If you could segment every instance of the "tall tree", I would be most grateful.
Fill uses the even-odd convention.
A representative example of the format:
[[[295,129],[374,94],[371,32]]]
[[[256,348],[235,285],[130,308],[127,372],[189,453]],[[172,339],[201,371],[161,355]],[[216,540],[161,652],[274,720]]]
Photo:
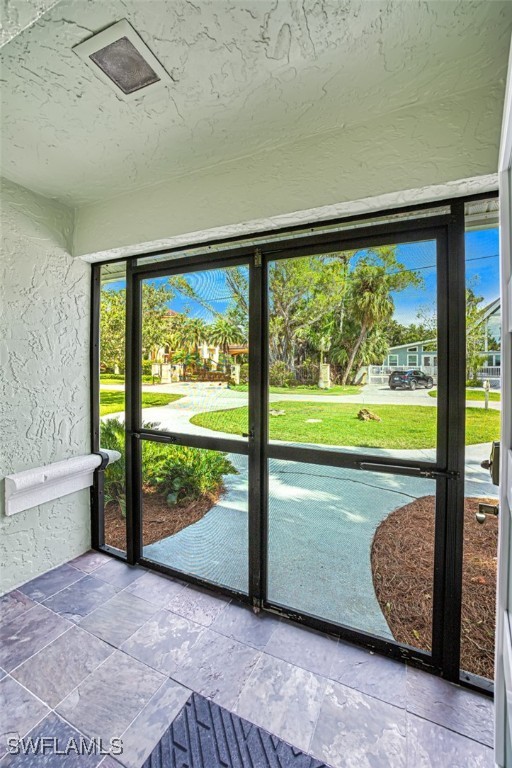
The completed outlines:
[[[200,346],[209,340],[209,326],[200,318],[191,318],[185,314],[178,313],[171,318],[169,325],[169,345],[175,354],[179,351],[192,352],[198,352]]]
[[[484,353],[485,345],[485,339],[486,329],[484,321],[484,315],[485,307],[478,306],[483,302],[483,297],[476,295],[471,287],[466,288],[466,359],[467,379],[476,381],[479,368],[483,366],[488,356]]]
[[[194,351],[198,351],[200,346],[205,342],[209,341],[210,326],[206,324],[204,320],[200,318],[191,318],[188,322],[187,327],[190,343]]]
[[[358,323],[359,331],[352,345],[342,376],[341,385],[346,384],[357,356],[370,331],[377,325],[389,320],[393,316],[394,304],[384,277],[383,269],[367,264],[363,264],[357,269],[352,277],[351,286],[352,299],[351,308],[354,320]]]
[[[118,367],[120,371],[124,371],[125,359],[125,337],[126,315],[126,289],[117,290],[106,286],[101,289],[100,304],[100,361],[103,366],[114,370]]]
[[[371,331],[380,329],[391,321],[394,311],[393,295],[412,285],[421,285],[422,279],[416,272],[406,269],[398,260],[395,246],[383,246],[369,249],[356,262],[350,274],[350,285],[348,291],[348,310],[352,321],[356,323],[357,333],[345,344],[346,358],[341,383],[346,384],[352,373],[355,364]]]
[[[208,330],[210,342],[220,347],[224,354],[229,354],[229,345],[238,344],[242,344],[245,340],[245,335],[242,329],[238,327],[227,317],[217,317],[214,323],[210,325]]]
[[[161,283],[150,281],[143,281],[142,286],[142,342],[143,354],[148,357],[166,344],[169,324],[168,314],[170,302],[175,294],[168,281]]]
[[[100,362],[108,367],[118,366],[122,371],[125,362],[126,306],[126,290],[112,288],[107,285],[101,290],[100,305]],[[162,284],[145,281],[142,285],[142,309],[143,313],[142,332],[142,340],[143,352],[147,357],[152,352],[165,344],[168,328],[167,312],[169,303],[174,295],[167,282]]]
[[[301,352],[305,352],[309,344],[320,356],[320,350],[329,346],[335,318],[340,316],[345,298],[345,265],[334,254],[278,260],[269,266],[269,353],[271,363],[284,362],[290,372],[295,371]]]

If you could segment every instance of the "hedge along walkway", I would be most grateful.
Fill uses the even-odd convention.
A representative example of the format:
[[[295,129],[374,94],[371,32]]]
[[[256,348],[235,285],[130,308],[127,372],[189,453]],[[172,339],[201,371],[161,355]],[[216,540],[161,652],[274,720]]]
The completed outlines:
[[[328,389],[322,389],[316,386],[310,385],[309,386],[303,385],[304,386],[288,387],[269,386],[269,394],[299,395],[330,396],[349,396],[358,395],[362,392],[362,387],[353,385],[335,385]],[[248,384],[242,384],[238,385],[230,385],[230,390],[240,392],[248,392]]]
[[[374,405],[369,408],[381,418],[380,422],[373,421],[367,422],[360,421],[357,416],[360,406],[356,404],[278,401],[271,403],[271,410],[284,411],[282,415],[270,416],[270,439],[288,442],[350,447],[401,449],[426,449],[436,447],[436,417],[437,409],[411,405]],[[491,442],[500,435],[500,412],[496,410],[486,410],[479,408],[466,408],[466,445]],[[248,407],[227,410],[206,412],[195,415],[190,420],[192,424],[216,431],[238,435],[246,431],[248,420]]]

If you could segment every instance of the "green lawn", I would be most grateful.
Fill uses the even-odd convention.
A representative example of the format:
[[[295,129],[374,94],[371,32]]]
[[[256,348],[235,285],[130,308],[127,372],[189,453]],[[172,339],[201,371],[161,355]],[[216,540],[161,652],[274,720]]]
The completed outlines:
[[[350,385],[344,386],[338,385],[334,386],[329,389],[321,389],[316,386],[310,386],[305,385],[294,387],[269,387],[270,394],[294,394],[323,395],[358,395],[361,391],[361,387]],[[241,384],[239,385],[230,385],[229,389],[241,392],[248,392],[248,384]]]
[[[358,405],[353,404],[281,401],[272,404],[272,409],[285,411],[284,415],[270,417],[270,438],[283,441],[344,446],[405,449],[434,448],[436,435],[436,409],[425,406],[376,405],[368,407],[381,418],[381,422],[364,422],[357,419]],[[500,428],[500,413],[496,410],[468,408],[466,412],[466,444],[490,442],[499,438]],[[232,434],[241,434],[246,431],[248,416],[247,407],[199,414],[190,419],[193,424]],[[319,419],[319,423],[308,423],[308,419]]]
[[[104,390],[100,390],[100,416],[123,411],[125,402],[124,391]],[[142,408],[167,405],[183,397],[182,395],[169,394],[163,393],[150,393],[142,392]]]
[[[485,394],[484,390],[478,390],[466,389],[466,400],[481,401],[485,401]],[[501,392],[491,391],[489,393],[489,401],[500,402],[501,400]],[[437,397],[437,390],[432,390],[428,393],[430,397]]]

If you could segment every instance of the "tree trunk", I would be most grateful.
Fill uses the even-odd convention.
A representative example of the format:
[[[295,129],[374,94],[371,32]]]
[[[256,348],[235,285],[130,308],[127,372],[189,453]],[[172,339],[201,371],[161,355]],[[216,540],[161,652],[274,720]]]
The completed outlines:
[[[341,383],[343,386],[347,384],[347,381],[349,376],[357,354],[367,334],[367,328],[365,324],[362,324],[360,333],[352,350],[348,361],[345,369],[343,373]]]

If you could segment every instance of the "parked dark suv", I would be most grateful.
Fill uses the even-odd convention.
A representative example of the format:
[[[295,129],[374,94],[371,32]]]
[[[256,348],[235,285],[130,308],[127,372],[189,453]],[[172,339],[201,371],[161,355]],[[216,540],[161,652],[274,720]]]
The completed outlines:
[[[391,389],[404,388],[415,390],[418,386],[422,386],[428,389],[431,389],[433,385],[433,378],[419,370],[410,370],[406,371],[393,371],[389,377],[389,386]]]

